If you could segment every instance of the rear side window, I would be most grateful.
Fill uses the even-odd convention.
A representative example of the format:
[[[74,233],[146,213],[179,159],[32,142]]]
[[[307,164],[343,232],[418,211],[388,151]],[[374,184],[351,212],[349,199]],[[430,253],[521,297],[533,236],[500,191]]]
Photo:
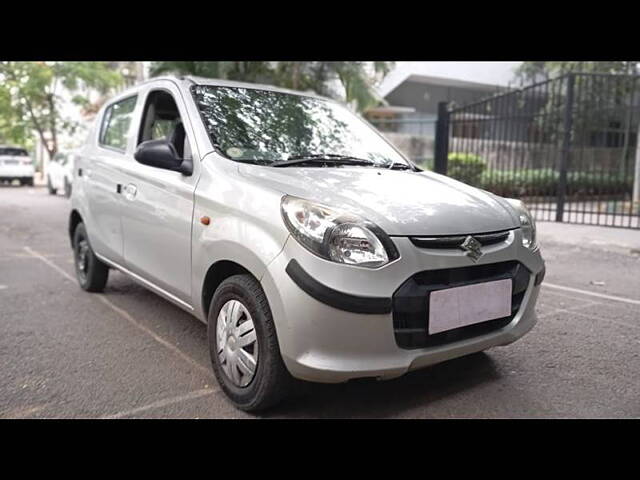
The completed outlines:
[[[137,100],[137,96],[133,96],[111,105],[107,109],[103,118],[100,134],[99,144],[124,151],[127,144],[132,116]]]
[[[18,148],[4,147],[0,147],[0,156],[28,156],[28,154],[26,150]]]

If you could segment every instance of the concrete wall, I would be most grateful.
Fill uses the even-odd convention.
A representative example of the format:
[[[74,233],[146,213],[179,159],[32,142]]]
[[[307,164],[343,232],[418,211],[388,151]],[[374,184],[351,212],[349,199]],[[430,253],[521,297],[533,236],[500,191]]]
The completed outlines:
[[[394,146],[411,159],[414,160],[433,159],[434,145],[434,137],[431,135],[415,135],[403,133],[389,132],[381,132]]]

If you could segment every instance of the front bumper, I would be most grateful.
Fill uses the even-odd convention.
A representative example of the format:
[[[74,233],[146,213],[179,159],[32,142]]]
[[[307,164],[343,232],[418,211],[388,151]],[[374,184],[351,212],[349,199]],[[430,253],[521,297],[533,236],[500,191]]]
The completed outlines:
[[[281,254],[271,263],[262,279],[262,284],[270,304],[278,334],[280,349],[285,364],[292,375],[305,380],[332,383],[342,382],[356,378],[372,377],[388,379],[400,376],[409,371],[497,346],[512,343],[530,330],[536,322],[534,309],[540,286],[535,284],[537,274],[543,272],[544,264],[538,250],[532,252],[521,246],[520,231],[514,229],[504,243],[483,247],[484,256],[475,264],[461,251],[418,248],[406,237],[392,238],[400,254],[399,259],[378,269],[369,269],[338,264],[315,257],[302,247],[293,239],[289,237]],[[505,325],[486,333],[427,347],[401,348],[397,340],[392,308],[387,308],[384,299],[390,300],[401,285],[418,272],[469,267],[473,265],[485,265],[516,260],[531,273],[517,310]],[[296,265],[312,279],[334,292],[345,294],[341,297],[322,296],[308,288],[302,289],[291,277],[291,264]],[[371,298],[370,311],[362,311],[357,302],[364,297]],[[366,309],[367,302],[359,302]]]

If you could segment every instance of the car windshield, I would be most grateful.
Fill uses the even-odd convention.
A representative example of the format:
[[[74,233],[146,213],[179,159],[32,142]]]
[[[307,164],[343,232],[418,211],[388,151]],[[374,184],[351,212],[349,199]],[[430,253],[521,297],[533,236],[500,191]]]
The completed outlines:
[[[207,130],[216,148],[224,155],[233,160],[253,163],[268,164],[290,160],[300,160],[308,157],[317,160],[332,160],[337,165],[342,157],[351,159],[345,164],[356,165],[388,167],[408,164],[403,158],[369,126],[346,108],[334,102],[311,97],[264,90],[230,87],[206,86],[194,86],[193,93]],[[366,161],[358,163],[352,159],[361,159]]]
[[[26,150],[18,148],[14,148],[0,147],[0,156],[28,156],[28,154]]]

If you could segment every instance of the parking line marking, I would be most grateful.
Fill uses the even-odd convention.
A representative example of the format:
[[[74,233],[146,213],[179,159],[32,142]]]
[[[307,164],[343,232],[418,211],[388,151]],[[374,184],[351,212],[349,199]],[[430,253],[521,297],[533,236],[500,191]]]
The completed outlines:
[[[598,317],[591,315],[575,311],[565,310],[569,313],[577,315],[586,318],[596,321],[600,321],[603,320],[623,326],[629,327],[631,328],[640,329],[640,325],[636,325],[605,317]]]
[[[39,412],[46,408],[50,404],[46,404],[42,405],[37,405],[33,406],[21,407],[8,411],[6,411],[0,414],[0,419],[22,419],[27,418],[34,414]]]
[[[178,348],[135,320],[129,313],[114,304],[104,296],[99,295],[97,298],[128,321],[130,323],[149,335],[156,341],[170,350],[187,362],[201,371],[210,377],[212,373],[211,370],[203,366],[189,356],[184,353]]]
[[[175,346],[152,331],[137,321],[127,312],[114,304],[103,295],[97,295],[93,297],[98,299],[134,326],[153,338],[154,340],[162,345],[202,372],[206,374],[207,377],[211,377],[211,370],[203,366]],[[32,255],[45,263],[69,280],[75,283],[75,279],[60,267],[42,255],[25,245],[24,249]]]
[[[0,255],[0,261],[9,261],[17,259],[34,259],[33,255],[22,253],[16,253],[14,254],[4,254]],[[69,254],[40,254],[47,258],[69,258]]]
[[[217,391],[213,389],[201,389],[179,396],[156,401],[147,405],[109,415],[101,416],[100,419],[118,419],[139,413],[158,408],[178,403],[184,401],[203,397],[214,394]]]
[[[74,283],[76,281],[73,277],[60,267],[47,258],[41,254],[33,250],[29,247],[25,245],[24,250],[31,255],[39,259],[57,271],[66,278]]]
[[[563,312],[569,312],[573,313],[577,310],[584,308],[590,307],[596,305],[603,305],[601,302],[590,301],[589,303],[567,308],[563,307],[552,307],[552,311],[544,311],[537,315],[538,319],[546,317],[557,314]]]
[[[550,288],[582,294],[604,299],[621,302],[633,305],[640,305],[640,300],[631,299],[629,298],[609,295],[565,286],[549,283],[543,283],[542,285]]]
[[[566,299],[574,301],[579,298],[574,295],[567,294],[556,291],[551,290],[547,290],[544,294],[545,296],[547,295],[551,295],[554,297],[562,299]],[[600,302],[598,303],[602,304],[604,303]],[[595,300],[592,301],[595,303]]]

